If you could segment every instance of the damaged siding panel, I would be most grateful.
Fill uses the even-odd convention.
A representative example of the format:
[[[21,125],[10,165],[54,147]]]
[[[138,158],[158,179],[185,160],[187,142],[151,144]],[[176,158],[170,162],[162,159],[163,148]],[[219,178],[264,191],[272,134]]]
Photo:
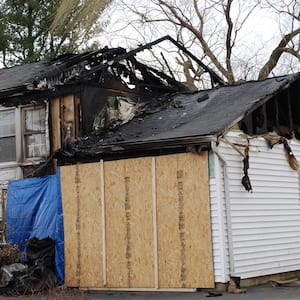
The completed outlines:
[[[273,149],[268,149],[266,142],[263,138],[250,139],[250,146],[249,175],[253,189],[253,193],[247,193],[241,184],[243,173],[242,157],[230,146],[222,142],[221,147],[222,154],[226,157],[228,165],[229,186],[233,250],[234,275],[247,278],[297,270],[300,268],[300,252],[295,250],[300,248],[300,216],[299,183],[297,173],[290,168],[282,145],[275,145]],[[296,157],[300,158],[300,144],[294,141],[291,146]],[[243,138],[238,139],[238,134],[231,132],[228,137],[231,142],[236,140],[240,145]]]

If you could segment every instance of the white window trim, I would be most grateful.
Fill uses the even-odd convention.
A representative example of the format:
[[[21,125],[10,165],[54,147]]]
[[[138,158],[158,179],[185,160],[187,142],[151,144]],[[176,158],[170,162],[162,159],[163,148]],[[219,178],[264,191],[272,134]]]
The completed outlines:
[[[35,106],[25,106],[21,108],[21,115],[22,127],[21,125],[22,133],[22,155],[23,153],[22,161],[27,162],[33,162],[40,161],[42,160],[40,156],[33,157],[27,158],[26,155],[26,147],[25,138],[27,134],[28,136],[28,131],[26,134],[26,122],[25,117],[26,111],[31,111],[29,110],[36,109],[45,108],[45,115],[47,112],[46,106],[42,105],[37,105]],[[38,132],[36,133],[44,134],[45,136],[45,143],[46,151],[48,154],[47,149],[47,145],[46,141],[47,139],[46,132],[47,124],[43,124],[45,125],[45,129]]]
[[[40,105],[23,105],[16,107],[6,107],[0,106],[0,111],[11,110],[15,110],[15,127],[16,149],[16,161],[12,161],[4,162],[0,163],[0,169],[13,168],[18,166],[22,166],[38,164],[46,160],[42,157],[26,158],[25,153],[26,153],[25,148],[24,133],[25,125],[25,121],[23,116],[24,112],[23,113],[24,109],[36,108],[45,106],[46,117],[45,120],[45,129],[46,147],[47,155],[49,155],[50,151],[49,135],[48,122],[48,113],[49,109],[48,102],[45,101],[45,103]]]

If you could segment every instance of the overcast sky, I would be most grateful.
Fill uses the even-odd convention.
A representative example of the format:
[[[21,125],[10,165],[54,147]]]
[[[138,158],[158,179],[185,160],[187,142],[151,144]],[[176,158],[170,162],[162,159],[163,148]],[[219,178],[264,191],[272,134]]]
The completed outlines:
[[[252,65],[256,63],[255,60],[260,64],[263,64],[271,53],[274,47],[279,43],[281,36],[278,18],[273,14],[264,9],[257,9],[245,24],[243,29],[239,35],[239,44],[240,50],[237,55],[242,61],[253,59]],[[128,12],[124,13],[124,9],[117,5],[116,5],[106,13],[109,18],[109,23],[107,27],[101,35],[100,40],[102,45],[106,45],[113,47],[122,46],[128,48],[135,48],[138,44],[142,44],[146,42],[150,42],[166,34],[172,35],[172,30],[168,31],[166,28],[160,27],[164,29],[150,34],[140,27],[138,23],[134,22],[130,25],[128,25],[129,21],[132,21],[135,17]],[[137,1],[131,0],[127,0],[126,5],[137,5]],[[280,64],[289,63],[288,59],[282,60]],[[253,57],[254,52],[258,52],[254,61]],[[181,0],[185,3],[187,3],[191,0]],[[143,0],[139,0],[138,4],[143,3]],[[237,68],[240,63],[237,58]],[[280,73],[280,70],[274,70],[274,72]],[[246,0],[250,3],[251,0]]]

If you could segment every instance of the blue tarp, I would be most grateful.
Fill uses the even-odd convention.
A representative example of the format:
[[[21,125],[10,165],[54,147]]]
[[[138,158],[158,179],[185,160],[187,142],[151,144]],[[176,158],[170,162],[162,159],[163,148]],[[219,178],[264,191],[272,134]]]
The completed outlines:
[[[7,213],[7,240],[15,244],[19,245],[21,251],[26,251],[26,240],[35,237],[39,239],[43,239],[49,237],[55,241],[55,258],[56,274],[59,282],[64,283],[64,237],[62,207],[59,169],[56,175],[17,180],[9,183],[8,188]]]

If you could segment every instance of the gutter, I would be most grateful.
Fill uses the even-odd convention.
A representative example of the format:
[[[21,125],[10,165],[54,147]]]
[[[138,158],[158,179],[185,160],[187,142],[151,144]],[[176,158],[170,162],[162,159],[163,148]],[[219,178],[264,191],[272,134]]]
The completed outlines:
[[[225,208],[226,212],[227,230],[227,234],[229,262],[229,277],[234,276],[235,271],[234,260],[233,244],[232,235],[232,224],[230,204],[229,182],[228,173],[228,165],[225,158],[221,155],[217,148],[216,142],[212,141],[211,144],[211,148],[213,152],[218,158],[224,173],[224,186]],[[218,200],[218,205],[221,213],[222,219],[222,223],[224,219],[223,210],[220,199],[221,199],[221,190],[218,194],[219,199]],[[216,178],[216,184],[220,187],[221,183],[220,172],[215,173],[219,175]],[[223,260],[224,265],[224,271],[226,267],[225,261],[226,256],[225,247],[223,248],[224,262]],[[220,226],[221,234],[225,234],[225,230],[223,224]],[[225,278],[228,276],[225,274]],[[220,171],[219,169],[216,171]],[[224,241],[223,237],[222,238]]]

